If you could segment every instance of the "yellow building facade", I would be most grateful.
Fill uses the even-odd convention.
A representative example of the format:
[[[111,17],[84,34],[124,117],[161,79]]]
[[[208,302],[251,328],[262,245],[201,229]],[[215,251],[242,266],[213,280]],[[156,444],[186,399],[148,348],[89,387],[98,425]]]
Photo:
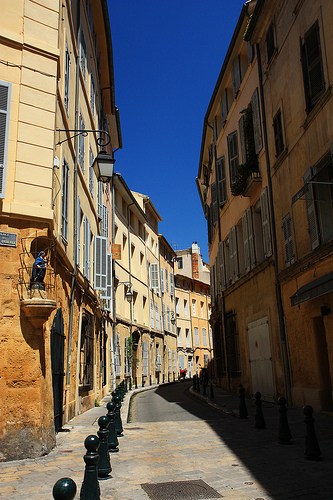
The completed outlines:
[[[109,152],[121,146],[121,136],[117,110],[115,106],[111,35],[106,1],[91,2],[71,1],[61,3],[50,0],[46,2],[7,2],[2,6],[1,39],[2,64],[0,70],[1,114],[2,126],[1,133],[0,186],[0,255],[2,287],[0,333],[2,347],[0,447],[1,459],[32,457],[46,453],[55,445],[55,434],[65,422],[81,411],[94,405],[111,387],[110,341],[106,330],[110,327],[104,319],[98,268],[95,264],[101,241],[101,220],[98,208],[97,193],[103,198],[103,186],[99,186],[91,165],[99,149],[97,141],[101,135]],[[43,249],[49,259],[43,284],[31,283],[33,263]]]
[[[276,401],[279,396],[286,394],[289,375],[283,316],[279,307],[280,296],[276,286],[275,265],[276,257],[270,183],[267,168],[263,119],[262,96],[259,83],[259,75],[257,54],[254,46],[244,40],[249,18],[253,12],[255,2],[246,2],[242,9],[205,116],[197,184],[208,227],[212,307],[211,321],[214,343],[215,372],[220,387],[237,393],[239,384],[243,385],[248,396],[260,390],[264,400]]]
[[[256,44],[261,55],[262,83],[266,111],[267,139],[277,234],[278,273],[277,278],[281,290],[292,373],[291,384],[291,400],[296,406],[312,405],[315,411],[332,410],[333,349],[333,324],[332,320],[333,280],[332,269],[333,214],[332,210],[333,190],[333,128],[331,119],[333,108],[332,92],[333,40],[331,25],[333,17],[333,6],[331,2],[319,1],[258,1],[247,35],[252,44]]]

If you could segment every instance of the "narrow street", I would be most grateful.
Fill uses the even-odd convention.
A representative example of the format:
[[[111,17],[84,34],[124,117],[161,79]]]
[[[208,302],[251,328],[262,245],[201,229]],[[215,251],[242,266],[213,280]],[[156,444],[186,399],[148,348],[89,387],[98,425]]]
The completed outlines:
[[[226,394],[216,388],[214,402],[218,409],[199,399],[191,390],[192,382],[187,381],[148,388],[126,394],[122,408],[123,436],[119,437],[119,452],[110,454],[112,470],[109,478],[100,481],[101,499],[126,500],[145,500],[152,498],[159,500],[197,500],[203,498],[223,498],[233,500],[314,500],[331,498],[333,489],[333,470],[331,417],[322,415],[315,416],[323,458],[320,462],[304,460],[304,427],[302,409],[289,408],[289,417],[293,439],[293,445],[285,446],[277,444],[278,407],[274,404],[264,403],[264,409],[267,425],[266,429],[255,429],[254,424],[254,400],[247,400],[249,416],[246,420],[233,417],[224,411],[237,408],[238,396]],[[106,414],[105,401],[103,406],[94,408],[76,417],[63,427],[70,431],[57,434],[57,446],[47,456],[1,463],[0,470],[0,498],[20,500],[50,500],[54,483],[62,477],[71,477],[76,483],[78,500],[84,473],[84,440],[90,434],[97,434],[99,417]],[[145,488],[159,488],[155,495],[149,497]]]

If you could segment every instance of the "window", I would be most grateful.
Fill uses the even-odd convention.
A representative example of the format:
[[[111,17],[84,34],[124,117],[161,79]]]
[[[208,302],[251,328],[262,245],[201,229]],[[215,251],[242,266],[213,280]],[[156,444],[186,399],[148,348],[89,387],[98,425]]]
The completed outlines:
[[[66,43],[65,61],[65,65],[64,86],[64,104],[67,116],[68,116],[69,112],[69,95],[70,75],[70,55],[69,50],[67,45]]]
[[[224,156],[217,159],[217,179],[219,200],[220,206],[222,206],[226,203],[227,199],[226,175],[225,164],[225,158]]]
[[[268,191],[266,186],[260,195],[261,209],[261,220],[262,224],[263,244],[263,249],[265,258],[266,258],[272,255],[272,245],[271,241],[270,222],[269,212],[268,195]]]
[[[203,318],[204,316],[204,302],[201,301],[200,304],[201,317]]]
[[[173,296],[174,296],[174,273],[170,272],[170,295]]]
[[[186,347],[190,348],[191,346],[190,332],[188,328],[185,329],[186,343]]]
[[[156,329],[159,330],[160,328],[159,317],[159,313],[158,306],[159,305],[155,304],[155,313],[156,325]]]
[[[202,334],[203,342],[203,346],[207,346],[207,333],[205,328],[202,328]]]
[[[82,213],[80,203],[80,199],[78,195],[77,198],[77,264],[80,268],[81,252],[81,231]]]
[[[285,253],[285,262],[287,266],[293,263],[294,261],[294,250],[292,232],[291,217],[289,212],[286,217],[283,218],[282,225]]]
[[[167,307],[167,325],[168,331],[171,331],[171,327],[170,314],[170,309],[168,305]]]
[[[108,241],[106,237],[99,236],[95,236],[94,241],[94,269],[95,273],[94,280],[94,288],[97,290],[101,290],[106,291],[107,283],[107,249]]]
[[[80,64],[84,81],[86,82],[86,44],[84,36],[82,29],[81,30],[81,57]]]
[[[242,217],[242,230],[243,236],[244,252],[245,272],[249,272],[256,264],[255,241],[253,222],[252,215],[252,209],[250,206],[244,213]]]
[[[195,345],[199,345],[200,344],[199,333],[199,329],[198,327],[194,327],[194,333],[195,341]]]
[[[333,162],[330,151],[320,163],[314,167],[310,167],[304,176],[304,182],[307,183],[307,191],[305,195],[308,219],[310,240],[312,250],[321,244],[333,239]]]
[[[229,250],[230,272],[230,278],[232,283],[238,279],[239,275],[239,271],[238,250],[238,230],[237,226],[233,226],[230,231],[229,236]]]
[[[102,218],[100,222],[100,230],[101,236],[108,238],[108,234],[109,218],[109,213],[108,208],[107,206],[103,204],[102,207]]]
[[[187,319],[188,315],[188,301],[186,300],[184,300],[184,315]]]
[[[165,293],[164,278],[164,270],[162,269],[160,269],[160,277],[161,289],[161,293]]]
[[[180,306],[179,299],[180,298],[176,297],[176,316],[179,317],[180,313]]]
[[[192,302],[192,315],[195,316],[196,314],[196,300],[193,299]]]
[[[321,96],[325,89],[325,84],[321,49],[319,27],[317,20],[304,36],[304,41],[301,47],[301,55],[303,74],[306,103],[306,111],[309,113]]]
[[[182,329],[178,327],[177,330],[177,343],[178,347],[181,347],[182,345],[181,330]]]
[[[268,64],[271,59],[275,51],[274,31],[274,27],[273,23],[271,23],[268,29],[266,36],[266,44],[267,54],[267,58]]]
[[[283,132],[282,127],[281,110],[279,109],[273,119],[273,123],[274,133],[275,143],[276,157],[277,157],[281,154],[284,149]]]
[[[65,159],[63,160],[62,185],[62,201],[61,224],[61,235],[66,244],[68,242],[68,229],[69,199],[69,167]]]
[[[237,95],[242,79],[241,75],[241,71],[240,56],[238,55],[234,61],[232,68],[232,77],[233,97],[235,98]]]
[[[154,317],[154,305],[152,301],[150,301],[150,325],[151,329],[154,329],[155,328]]]
[[[221,116],[221,123],[222,127],[223,127],[226,121],[229,109],[228,104],[228,90],[226,87],[223,92],[221,98],[220,108]]]
[[[78,158],[79,164],[82,170],[82,172],[84,172],[84,168],[85,150],[85,138],[84,134],[81,133],[79,136],[79,151]],[[79,121],[79,128],[80,132],[85,130],[85,125],[82,116],[81,112],[80,114]]]
[[[93,199],[94,197],[94,179],[95,177],[93,168],[94,156],[90,145],[89,150],[89,190],[92,197]]]
[[[87,217],[88,216],[84,216],[84,220],[83,224],[84,228],[83,254],[83,274],[90,282],[90,276],[91,260],[90,256],[91,248],[91,234],[90,223]]]
[[[169,270],[165,269],[165,285],[166,291],[168,294],[169,290],[168,277],[168,271]]]
[[[7,149],[8,145],[9,123],[9,115],[11,95],[11,84],[9,83],[0,81],[0,198],[4,198],[5,196],[6,171],[7,163]]]
[[[94,118],[95,116],[95,88],[93,76],[91,74],[90,89],[90,105],[93,116]]]
[[[151,288],[157,293],[159,292],[159,288],[158,269],[158,264],[156,263],[152,263],[150,264],[151,282]]]
[[[229,161],[230,181],[231,185],[235,182],[236,178],[236,176],[239,164],[238,141],[238,136],[237,131],[235,131],[229,135],[228,136],[228,147]]]
[[[261,127],[260,112],[259,101],[258,88],[256,88],[251,98],[252,117],[253,125],[253,130],[255,146],[255,153],[258,154],[261,150],[263,146],[262,139]]]

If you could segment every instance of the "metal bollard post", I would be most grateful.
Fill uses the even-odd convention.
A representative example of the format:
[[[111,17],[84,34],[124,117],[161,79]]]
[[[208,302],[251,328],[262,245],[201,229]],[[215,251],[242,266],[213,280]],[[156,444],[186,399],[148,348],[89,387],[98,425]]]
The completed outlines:
[[[115,404],[115,417],[116,415],[115,421],[117,436],[123,436],[123,430],[121,416],[120,412],[121,404],[119,396],[115,395],[117,396],[114,396],[113,401]]]
[[[292,444],[291,441],[292,436],[290,431],[288,422],[287,417],[287,408],[286,406],[287,402],[285,398],[284,397],[280,397],[278,401],[280,417],[279,422],[278,439],[280,444]]]
[[[196,376],[194,373],[193,378],[193,390],[196,391]]]
[[[99,446],[99,438],[94,435],[89,435],[85,440],[84,445],[87,451],[87,452],[84,456],[84,460],[86,465],[85,468],[84,479],[81,487],[80,496],[80,500],[100,500],[100,490],[98,481],[97,464],[99,459],[99,455],[97,451]]]
[[[119,450],[118,446],[119,442],[117,436],[115,421],[116,416],[115,413],[115,403],[110,401],[107,405],[108,414],[107,414],[109,421],[109,427],[108,444],[108,448],[110,452],[118,452]]]
[[[53,498],[56,500],[73,500],[75,497],[77,489],[76,483],[70,478],[65,477],[67,478],[62,478],[60,479],[54,484],[53,489]]]
[[[255,427],[261,429],[266,427],[266,423],[263,415],[262,408],[261,393],[256,391],[255,395],[256,403],[255,401],[256,406],[255,423]]]
[[[321,456],[321,452],[316,435],[314,427],[314,423],[313,414],[314,410],[310,405],[306,405],[303,409],[303,414],[304,412],[305,417],[304,421],[306,425],[305,450],[304,453],[306,458],[310,460],[315,460],[319,461],[322,460],[320,456]]]
[[[240,385],[239,383],[239,417],[245,419],[243,418],[247,418],[248,414],[248,413],[245,401],[245,390],[241,383]]]
[[[200,381],[199,376],[197,376],[196,385],[196,389],[197,393],[200,393]]]
[[[98,468],[97,466],[98,474],[98,478],[107,479],[109,474],[112,470],[108,448],[108,441],[109,429],[108,431],[109,421],[108,416],[101,416],[98,420],[99,429],[97,433],[100,441],[100,445],[98,451],[99,455]]]

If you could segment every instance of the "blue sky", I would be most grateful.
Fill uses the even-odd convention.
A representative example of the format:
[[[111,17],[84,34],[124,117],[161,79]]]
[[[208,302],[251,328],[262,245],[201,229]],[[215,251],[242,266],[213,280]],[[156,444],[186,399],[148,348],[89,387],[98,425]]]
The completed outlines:
[[[113,47],[116,103],[119,109],[123,143],[123,149],[116,152],[115,170],[121,173],[130,189],[148,195],[163,219],[159,226],[159,230],[174,248],[183,249],[190,247],[193,241],[197,241],[204,259],[208,263],[207,227],[195,181],[198,171],[204,117],[227,50],[244,1],[230,0],[108,0]]]

